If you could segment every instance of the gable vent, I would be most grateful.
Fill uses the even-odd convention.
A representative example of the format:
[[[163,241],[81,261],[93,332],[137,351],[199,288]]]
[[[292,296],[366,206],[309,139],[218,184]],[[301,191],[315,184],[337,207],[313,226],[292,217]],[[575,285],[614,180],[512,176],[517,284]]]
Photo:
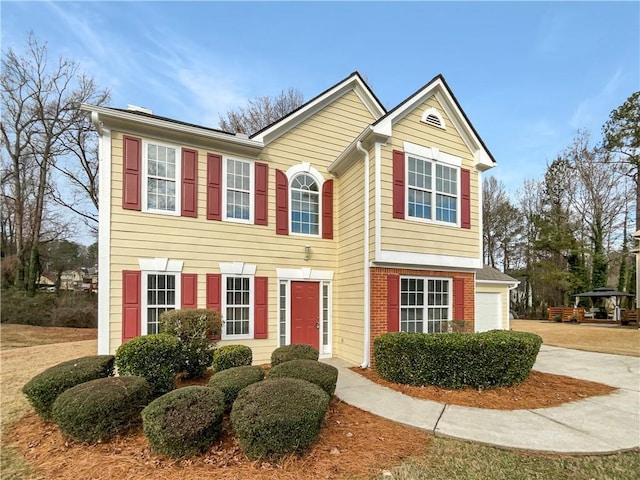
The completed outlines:
[[[435,126],[442,127],[441,121],[440,120],[436,115],[432,114],[431,114],[426,117],[425,122],[426,123],[430,124]]]
[[[441,114],[434,108],[432,107],[425,110],[421,118],[421,122],[440,128],[445,129],[445,123],[443,118]]]

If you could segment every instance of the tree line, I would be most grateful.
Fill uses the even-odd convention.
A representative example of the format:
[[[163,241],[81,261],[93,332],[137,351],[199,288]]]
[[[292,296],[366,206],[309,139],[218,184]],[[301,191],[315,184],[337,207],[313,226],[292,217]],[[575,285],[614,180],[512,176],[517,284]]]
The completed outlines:
[[[526,180],[514,195],[510,195],[504,184],[491,175],[483,180],[483,220],[484,262],[522,281],[511,306],[521,314],[541,315],[547,307],[573,304],[572,295],[595,288],[607,286],[635,294],[635,262],[630,250],[634,245],[633,233],[640,229],[638,168],[640,164],[640,92],[635,92],[619,107],[612,112],[602,129],[602,140],[594,145],[588,132],[579,131],[571,143],[548,164],[542,178]]]

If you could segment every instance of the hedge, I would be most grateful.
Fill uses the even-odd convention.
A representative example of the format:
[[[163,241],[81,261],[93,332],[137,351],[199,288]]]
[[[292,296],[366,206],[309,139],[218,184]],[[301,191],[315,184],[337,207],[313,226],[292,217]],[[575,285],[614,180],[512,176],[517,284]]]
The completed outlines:
[[[143,430],[153,452],[176,458],[193,456],[209,448],[221,433],[223,416],[225,405],[224,395],[219,389],[200,386],[188,386],[168,393],[154,400],[142,412]]]
[[[152,387],[155,398],[175,388],[175,375],[179,373],[182,362],[182,350],[180,342],[176,337],[166,334],[157,334],[137,337],[132,339],[118,347],[115,357],[115,362],[119,375],[131,375],[144,377]]]
[[[333,366],[313,360],[303,359],[293,360],[279,364],[269,370],[269,378],[280,378],[285,377],[302,379],[317,385],[323,389],[328,395],[332,396],[335,391],[338,375],[338,370]]]
[[[319,351],[312,346],[305,344],[292,344],[277,348],[272,352],[271,359],[271,365],[272,367],[288,361],[301,359],[318,360],[319,356]]]
[[[151,387],[144,378],[135,376],[117,377],[103,378],[86,382],[71,388],[62,393],[55,401],[52,408],[52,415],[64,437],[70,441],[94,443],[100,441],[106,440],[119,433],[123,433],[131,427],[139,424],[141,420],[141,412],[151,398]]]
[[[114,355],[100,355],[98,356],[89,356],[67,361],[53,366],[37,375],[24,385],[22,391],[38,415],[45,420],[51,420],[51,407],[58,396],[66,390],[77,385],[88,381],[113,375],[114,363]]]
[[[514,385],[527,379],[534,364],[542,342],[541,337],[532,333],[496,330],[476,334],[468,333],[430,334],[400,332],[383,334],[374,339],[374,359],[377,372],[382,378],[397,383],[412,385],[433,385],[445,388],[462,388],[467,386],[477,388],[490,388]]]
[[[264,370],[258,366],[240,366],[223,370],[213,375],[209,381],[209,386],[219,388],[224,395],[226,408],[230,410],[233,403],[241,390],[250,385],[264,380]]]
[[[319,387],[303,380],[291,378],[276,378],[263,381],[249,386],[242,390],[233,405],[231,413],[231,422],[242,450],[250,460],[265,457],[276,459],[288,453],[303,452],[315,441],[321,429],[322,423],[330,402],[330,397]]]
[[[213,359],[212,366],[213,370],[217,372],[234,367],[247,366],[252,364],[252,349],[244,345],[226,345],[216,349],[213,354]]]

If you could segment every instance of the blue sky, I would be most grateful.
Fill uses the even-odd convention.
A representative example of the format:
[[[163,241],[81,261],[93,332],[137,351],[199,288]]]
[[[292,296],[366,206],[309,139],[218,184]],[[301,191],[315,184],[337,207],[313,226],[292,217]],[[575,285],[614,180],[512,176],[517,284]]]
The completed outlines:
[[[590,130],[596,142],[609,113],[640,87],[640,2],[352,2],[301,3],[248,2],[4,2],[2,6],[2,48],[23,49],[28,31],[33,30],[39,40],[48,42],[50,54],[78,61],[84,70],[112,92],[112,106],[140,105],[151,109],[157,114],[208,126],[217,126],[220,113],[246,104],[248,99],[295,87],[309,99],[358,69],[388,110],[393,107],[441,72],[499,164],[491,173],[503,181],[511,191],[517,190],[525,179],[542,177],[546,166],[572,139],[578,128]]]

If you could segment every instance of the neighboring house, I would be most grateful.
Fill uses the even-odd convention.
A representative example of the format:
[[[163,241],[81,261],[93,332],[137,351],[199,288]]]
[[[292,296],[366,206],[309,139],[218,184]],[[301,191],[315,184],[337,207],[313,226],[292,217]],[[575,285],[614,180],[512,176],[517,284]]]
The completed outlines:
[[[496,164],[441,75],[436,77],[393,109],[387,112],[358,73],[354,73],[282,119],[249,137],[160,117],[138,107],[122,109],[82,105],[90,113],[100,135],[99,353],[112,353],[123,342],[139,335],[158,332],[159,315],[165,310],[192,307],[218,309],[224,320],[221,344],[246,344],[252,348],[254,363],[265,363],[275,347],[296,342],[315,345],[323,357],[335,356],[361,365],[370,363],[373,338],[386,331],[448,332],[453,324],[463,324],[467,329],[508,326],[508,281],[481,277],[482,261],[481,191],[482,173]],[[484,313],[501,318],[481,318]]]
[[[65,270],[60,275],[60,290],[79,290],[82,288],[83,278],[81,270]]]

